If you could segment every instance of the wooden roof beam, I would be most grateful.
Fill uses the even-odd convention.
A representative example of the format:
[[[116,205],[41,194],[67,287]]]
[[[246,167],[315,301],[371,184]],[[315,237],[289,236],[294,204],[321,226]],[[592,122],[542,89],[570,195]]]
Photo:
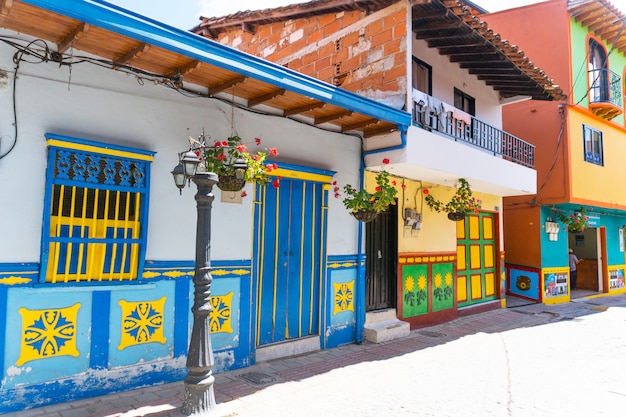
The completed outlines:
[[[380,120],[374,119],[368,119],[363,121],[343,126],[341,129],[342,134],[343,133],[348,131],[355,130],[378,124],[380,123]]]
[[[326,107],[326,103],[319,101],[317,102],[316,102],[305,105],[290,109],[285,109],[283,113],[284,117],[289,117],[298,114],[306,113],[306,112],[320,108]]]
[[[284,89],[277,89],[275,90],[270,92],[254,98],[249,99],[248,101],[248,105],[249,107],[253,107],[280,96],[284,95],[287,91]]]
[[[166,74],[167,77],[171,77],[176,75],[179,74],[183,75],[183,76],[190,73],[194,70],[199,68],[203,65],[202,64],[199,60],[194,60],[178,68],[177,69]]]
[[[84,22],[82,22],[75,28],[64,38],[57,43],[58,47],[57,49],[59,53],[63,53],[73,45],[74,41],[80,39],[83,35],[89,31],[90,25]]]
[[[345,110],[340,112],[335,113],[325,116],[317,118],[315,118],[315,125],[326,123],[343,118],[344,117],[352,115],[353,112],[349,110]]]
[[[146,43],[141,43],[141,44],[114,60],[114,62],[120,66],[124,65],[128,63],[134,59],[149,51],[150,45]]]
[[[214,95],[224,91],[228,89],[246,81],[248,77],[244,76],[238,76],[222,83],[218,85],[214,86],[208,88],[210,95]]]
[[[13,5],[13,0],[1,0],[0,3],[0,24],[3,24],[5,19],[9,14]]]

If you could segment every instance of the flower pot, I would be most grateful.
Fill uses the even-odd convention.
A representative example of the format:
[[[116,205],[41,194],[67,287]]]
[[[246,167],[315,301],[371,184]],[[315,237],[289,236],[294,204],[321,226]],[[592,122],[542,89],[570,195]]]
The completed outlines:
[[[376,211],[372,210],[370,211],[365,211],[351,212],[352,215],[359,221],[364,222],[368,222],[372,221],[376,218],[377,214]]]
[[[460,221],[465,219],[466,215],[464,212],[449,212],[447,215],[448,219],[454,221]]]
[[[219,175],[219,179],[217,185],[218,188],[223,191],[229,191],[233,192],[240,191],[244,188],[246,182],[245,179],[238,179],[233,175]]]

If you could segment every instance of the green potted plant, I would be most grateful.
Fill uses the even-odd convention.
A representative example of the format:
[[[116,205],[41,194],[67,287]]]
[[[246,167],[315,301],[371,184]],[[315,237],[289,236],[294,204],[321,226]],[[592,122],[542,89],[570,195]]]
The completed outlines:
[[[375,180],[377,184],[374,191],[370,193],[365,189],[355,189],[349,184],[344,186],[343,190],[345,194],[343,201],[344,205],[357,220],[367,222],[374,220],[377,214],[386,211],[389,205],[395,204],[395,197],[397,193],[395,180],[390,180],[388,172],[383,170],[377,174]],[[340,198],[339,187],[334,182],[335,188],[335,197]]]
[[[589,218],[588,213],[585,207],[581,207],[580,211],[577,211],[569,215],[569,216],[562,212],[560,212],[558,216],[560,221],[564,223],[570,233],[579,233],[583,232],[585,228],[589,226],[588,222]]]
[[[473,196],[469,183],[463,178],[459,178],[458,181],[459,185],[455,193],[447,203],[444,203],[434,198],[427,188],[422,191],[425,196],[426,204],[433,210],[440,212],[447,212],[449,220],[458,221],[463,220],[469,213],[478,212],[481,206],[480,201]]]
[[[272,148],[267,151],[250,152],[246,145],[242,143],[242,139],[236,135],[230,137],[223,141],[216,141],[211,145],[204,145],[206,171],[217,173],[219,180],[217,187],[224,191],[239,191],[244,187],[246,182],[253,182],[262,184],[266,184],[270,182],[270,177],[268,174],[277,168],[276,163],[266,163],[267,156],[274,156],[278,155],[276,148]],[[245,164],[245,172],[241,175],[237,175],[237,168]],[[275,178],[272,182],[273,187],[278,187],[279,179]],[[261,141],[259,138],[255,138],[255,144],[260,145]]]

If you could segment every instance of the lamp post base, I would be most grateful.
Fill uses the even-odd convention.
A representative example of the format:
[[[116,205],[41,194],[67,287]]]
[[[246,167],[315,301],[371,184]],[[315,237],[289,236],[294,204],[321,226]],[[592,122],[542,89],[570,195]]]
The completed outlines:
[[[202,383],[198,384],[185,382],[185,398],[181,410],[182,414],[186,416],[201,415],[209,412],[215,409],[216,404],[213,387],[214,377],[210,376],[210,381],[206,381],[203,385]]]

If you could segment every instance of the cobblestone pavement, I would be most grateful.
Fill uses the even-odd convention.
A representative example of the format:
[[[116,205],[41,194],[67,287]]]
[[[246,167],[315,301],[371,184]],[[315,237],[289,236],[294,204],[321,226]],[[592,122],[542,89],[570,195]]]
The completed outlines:
[[[408,337],[380,344],[354,344],[290,358],[275,360],[217,375],[214,388],[218,407],[207,415],[219,417],[286,416],[292,417],[387,416],[483,417],[487,416],[542,417],[625,416],[626,410],[626,295],[582,299],[559,305],[528,304],[461,317],[448,323],[412,331]],[[6,414],[5,417],[84,417],[179,416],[184,394],[183,382],[179,382]]]

